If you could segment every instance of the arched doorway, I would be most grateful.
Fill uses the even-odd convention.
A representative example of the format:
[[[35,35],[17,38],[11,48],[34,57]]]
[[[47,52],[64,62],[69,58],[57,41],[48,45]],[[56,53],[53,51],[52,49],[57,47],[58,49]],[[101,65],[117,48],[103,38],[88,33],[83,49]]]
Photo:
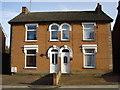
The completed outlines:
[[[70,57],[72,57],[72,50],[68,47],[66,46],[68,45],[64,45],[60,50],[61,58],[61,73],[70,73]]]
[[[48,50],[48,56],[50,59],[50,73],[55,73],[59,71],[58,67],[59,63],[59,59],[58,61],[59,57],[58,59],[59,55],[59,48],[54,45]]]

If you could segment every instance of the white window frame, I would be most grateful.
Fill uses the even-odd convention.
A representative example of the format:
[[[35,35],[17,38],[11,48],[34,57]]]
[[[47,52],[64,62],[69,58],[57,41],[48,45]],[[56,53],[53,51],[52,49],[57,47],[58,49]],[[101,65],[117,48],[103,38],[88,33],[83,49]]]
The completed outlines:
[[[38,68],[36,67],[38,66],[34,67],[28,67],[26,66],[26,62],[27,50],[36,50],[36,56],[38,52],[38,45],[24,45],[24,49],[25,57],[25,64],[24,68]],[[36,58],[36,60],[37,60],[37,59]],[[36,64],[37,65],[37,62]]]
[[[70,33],[71,29],[72,29],[70,24],[66,23],[64,23],[60,25],[61,37],[61,41],[70,41]],[[64,25],[66,25],[70,27],[69,32],[68,36],[69,34],[69,39],[64,39],[62,38],[63,36],[62,37],[63,33],[62,35],[63,31],[67,30],[66,29],[62,29],[63,24]]]
[[[26,31],[25,36],[25,42],[36,42],[37,40],[37,32],[38,24],[36,23],[32,24],[25,24]],[[27,31],[36,31],[36,36],[36,40],[27,40]],[[36,30],[35,29],[29,30],[26,28],[29,26],[36,26]]]
[[[50,41],[59,41],[59,25],[57,23],[53,23],[49,26],[50,36]],[[54,25],[58,26],[58,39],[52,39],[52,33],[50,32],[55,31],[57,30],[51,30],[51,27]]]
[[[93,32],[94,30],[94,39],[85,39],[85,38],[84,35],[85,37],[84,29],[90,30],[88,28],[84,28],[84,25],[94,25],[94,28],[96,26],[96,23],[94,22],[84,22],[82,23],[83,31],[83,40],[86,41],[95,41],[95,28],[94,29]]]
[[[96,55],[95,55],[97,52],[97,45],[93,44],[95,45],[90,44],[92,45],[85,44],[87,45],[82,45],[82,48],[84,60],[83,65],[84,63],[84,68],[96,68]],[[86,60],[85,59],[85,55],[94,55],[94,63],[93,61],[94,66],[85,66]],[[93,53],[86,53],[85,50],[87,49],[94,49],[96,51]]]

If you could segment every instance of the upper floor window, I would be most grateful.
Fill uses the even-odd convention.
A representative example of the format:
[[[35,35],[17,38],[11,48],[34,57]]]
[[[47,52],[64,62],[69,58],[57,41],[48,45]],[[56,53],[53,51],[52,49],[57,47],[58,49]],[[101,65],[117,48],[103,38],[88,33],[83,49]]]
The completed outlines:
[[[37,27],[39,25],[35,24],[27,24],[25,25],[26,27],[26,41],[36,41],[37,39],[36,37]]]
[[[69,41],[70,40],[70,36],[69,33],[71,30],[71,26],[69,24],[65,23],[63,23],[60,28],[61,30],[61,40],[64,41]]]
[[[50,41],[58,41],[59,38],[58,37],[59,25],[55,23],[54,23],[49,26],[50,36]]]
[[[95,23],[82,23],[83,27],[83,40],[91,41],[95,40],[94,29]]]

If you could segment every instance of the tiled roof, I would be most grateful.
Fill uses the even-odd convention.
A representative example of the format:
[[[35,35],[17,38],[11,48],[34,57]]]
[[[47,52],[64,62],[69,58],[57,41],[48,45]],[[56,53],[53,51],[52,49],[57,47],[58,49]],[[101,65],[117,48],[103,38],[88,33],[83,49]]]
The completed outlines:
[[[26,14],[25,13],[21,13],[17,16],[8,22],[11,24],[14,23],[31,23],[46,22],[50,22],[55,21],[53,22],[57,21],[55,22],[60,21],[73,21],[88,22],[111,22],[113,21],[112,18],[111,18],[106,14],[102,11],[98,12],[96,11],[63,11],[59,12],[30,12]]]

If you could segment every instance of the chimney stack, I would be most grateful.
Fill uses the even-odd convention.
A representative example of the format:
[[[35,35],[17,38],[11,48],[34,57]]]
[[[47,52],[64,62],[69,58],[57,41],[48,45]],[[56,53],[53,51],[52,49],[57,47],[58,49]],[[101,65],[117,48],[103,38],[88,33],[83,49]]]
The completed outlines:
[[[29,12],[27,7],[22,7],[22,13],[26,14],[30,13]]]
[[[96,7],[95,11],[99,12],[102,11],[102,7],[101,7],[100,3],[97,3],[97,7]]]

